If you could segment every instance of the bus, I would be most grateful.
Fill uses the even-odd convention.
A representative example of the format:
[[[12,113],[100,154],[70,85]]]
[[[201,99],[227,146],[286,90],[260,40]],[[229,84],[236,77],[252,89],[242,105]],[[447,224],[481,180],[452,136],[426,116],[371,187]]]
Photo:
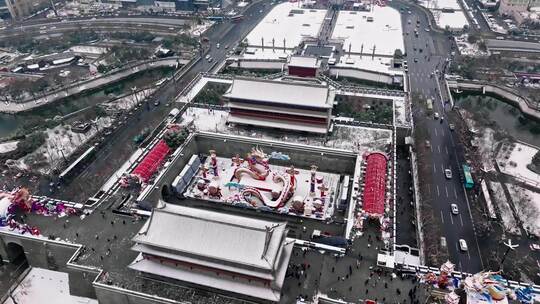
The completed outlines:
[[[473,188],[474,184],[473,179],[471,174],[471,170],[469,166],[467,165],[463,165],[462,168],[463,168],[464,180],[464,184],[465,188],[469,189]]]

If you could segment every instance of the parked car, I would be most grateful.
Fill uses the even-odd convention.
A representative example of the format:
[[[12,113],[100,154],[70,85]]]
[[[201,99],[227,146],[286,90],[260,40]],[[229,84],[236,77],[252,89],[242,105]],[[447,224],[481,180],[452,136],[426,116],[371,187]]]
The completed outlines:
[[[439,119],[439,114],[440,113],[436,112],[434,114],[434,119]]]
[[[453,124],[449,124],[449,129],[452,131],[456,130],[455,129],[455,125]]]
[[[534,251],[539,251],[540,249],[540,245],[538,244],[530,244],[530,249]]]

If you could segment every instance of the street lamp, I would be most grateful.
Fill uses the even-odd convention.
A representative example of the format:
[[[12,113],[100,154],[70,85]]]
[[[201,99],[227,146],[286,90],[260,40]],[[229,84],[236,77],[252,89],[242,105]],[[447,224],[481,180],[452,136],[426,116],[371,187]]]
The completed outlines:
[[[510,240],[509,238],[508,243],[503,242],[504,245],[507,246],[507,249],[502,259],[500,265],[501,263],[501,269],[503,266],[503,264],[506,258],[506,257],[510,250],[515,250],[515,249],[520,246],[517,244],[512,244],[511,238]]]

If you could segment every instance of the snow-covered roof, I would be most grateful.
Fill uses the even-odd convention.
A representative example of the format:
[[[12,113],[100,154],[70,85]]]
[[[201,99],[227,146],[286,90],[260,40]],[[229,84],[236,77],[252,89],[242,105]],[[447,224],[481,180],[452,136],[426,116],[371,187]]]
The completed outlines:
[[[375,57],[363,55],[349,55],[347,54],[340,57],[339,61],[335,66],[342,67],[350,67],[358,69],[371,71],[388,75],[403,75],[404,73],[402,69],[398,68],[393,68],[393,58],[389,57],[373,56]]]
[[[314,108],[332,108],[333,99],[327,86],[301,83],[295,82],[277,81],[257,79],[252,79],[236,78],[224,97],[245,100],[252,100],[262,102],[303,107]]]
[[[67,63],[72,61],[75,57],[67,57],[69,58],[65,58],[54,60],[53,60],[52,64],[55,65]]]
[[[139,232],[132,240],[137,243],[161,248],[178,255],[184,255],[204,260],[217,261],[231,265],[235,265],[270,271],[274,269],[285,238],[286,230],[286,223],[273,222],[210,211],[168,204],[160,202],[159,206],[153,210],[151,217]]]
[[[317,68],[321,65],[316,57],[302,56],[291,56],[290,60],[288,64],[290,66],[300,67],[313,68]]]
[[[260,46],[264,38],[264,46],[272,46],[273,38],[275,47],[283,47],[283,42],[285,39],[286,48],[293,48],[299,45],[302,40],[306,37],[316,37],[320,29],[326,15],[326,10],[306,9],[302,9],[299,5],[300,2],[284,2],[274,6],[274,7],[252,31],[246,36],[249,45],[254,46]]]
[[[361,53],[372,54],[374,47],[376,55],[383,55],[392,56],[397,48],[404,51],[403,32],[402,33],[401,18],[399,12],[390,7],[384,7],[374,6],[372,11],[340,11],[332,35],[332,39],[344,39],[343,47],[347,52],[350,44],[352,53]],[[368,17],[373,17],[372,21],[368,21]]]
[[[263,48],[257,47],[250,47],[246,48],[246,51],[242,54],[241,58],[248,59],[265,59],[282,60],[286,60],[288,56],[293,52],[288,49],[284,50],[282,46],[275,45],[277,46],[275,48],[267,47]]]

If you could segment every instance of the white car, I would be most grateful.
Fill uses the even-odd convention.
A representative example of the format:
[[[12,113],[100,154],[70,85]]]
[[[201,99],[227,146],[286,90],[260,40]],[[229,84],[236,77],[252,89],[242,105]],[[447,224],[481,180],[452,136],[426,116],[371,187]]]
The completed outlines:
[[[459,212],[458,207],[457,205],[453,203],[452,205],[451,203],[451,210],[452,214],[457,215]]]
[[[468,247],[466,241],[463,239],[459,239],[458,244],[459,242],[459,247],[461,251],[467,251],[468,249]]]
[[[446,169],[445,168],[444,173],[447,179],[451,179],[452,177],[452,173],[451,169]]]
[[[440,113],[436,112],[434,114],[434,119],[439,119],[439,114]]]
[[[530,248],[531,250],[536,251],[540,250],[540,245],[538,244],[530,244]]]

